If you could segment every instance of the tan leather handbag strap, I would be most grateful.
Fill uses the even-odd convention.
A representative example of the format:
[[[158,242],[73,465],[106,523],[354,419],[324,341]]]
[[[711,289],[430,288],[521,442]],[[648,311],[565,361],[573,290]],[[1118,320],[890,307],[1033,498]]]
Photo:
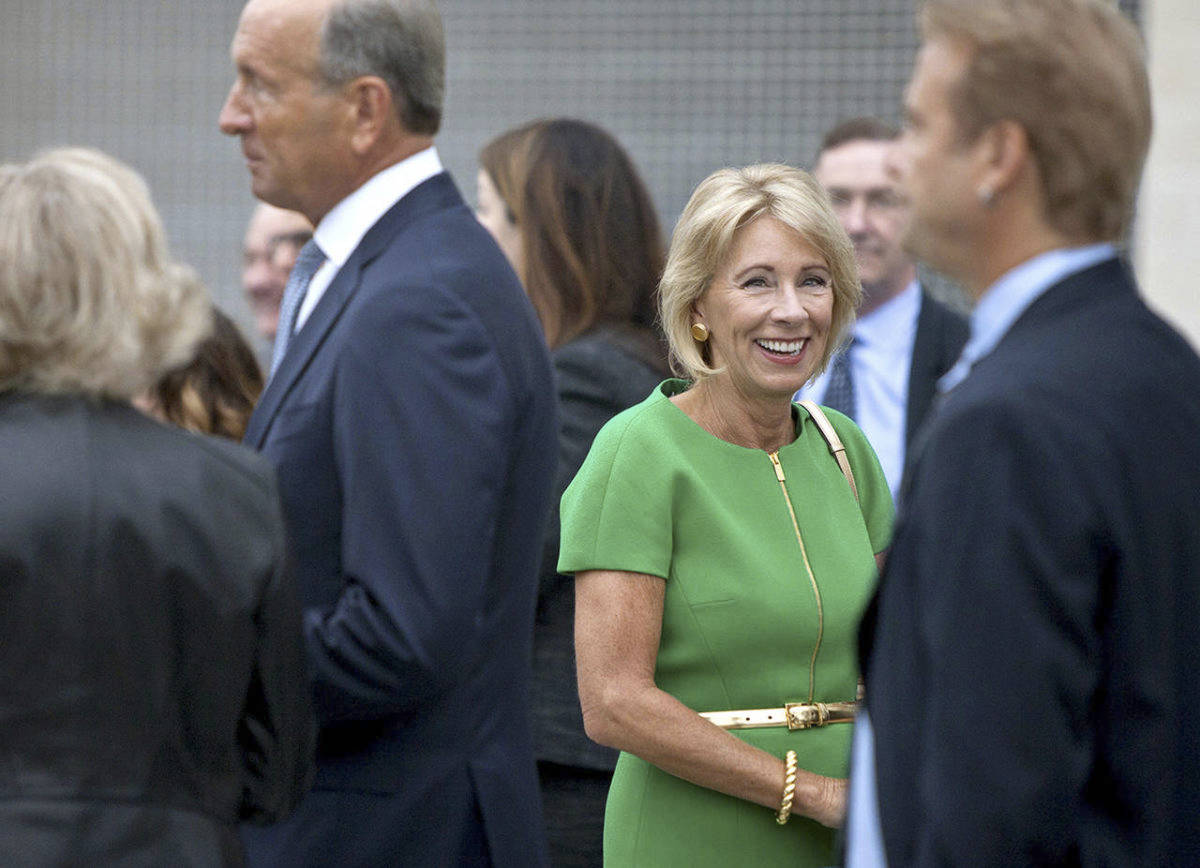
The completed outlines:
[[[814,402],[810,400],[803,400],[798,403],[805,409],[816,424],[847,481],[857,503],[859,497],[851,466],[847,457],[845,448],[828,418],[820,407]]]

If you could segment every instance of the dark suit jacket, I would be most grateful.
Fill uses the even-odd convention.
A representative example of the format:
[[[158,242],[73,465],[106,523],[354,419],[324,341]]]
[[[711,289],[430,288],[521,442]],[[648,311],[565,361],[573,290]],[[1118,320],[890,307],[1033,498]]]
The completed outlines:
[[[555,466],[557,422],[551,371],[541,330],[521,286],[495,243],[467,209],[449,176],[442,172],[407,194],[369,230],[296,335],[251,420],[246,440],[274,460],[296,551],[305,615],[304,630],[321,728],[314,793],[285,828],[251,840],[254,859],[281,865],[367,863],[384,857],[389,864],[450,865],[484,841],[495,865],[535,865],[544,860],[538,794],[529,727],[530,656],[538,565]],[[346,833],[351,821],[369,824],[376,841]]]
[[[1200,852],[1200,625],[1200,361],[1187,344],[1145,307],[1124,264],[1113,259],[1065,279],[1036,300],[940,406],[916,449],[892,548],[874,605],[864,621],[861,647],[869,710],[877,739],[877,777],[885,844],[891,865],[1190,864]]]
[[[911,449],[917,434],[929,413],[936,393],[936,384],[955,364],[969,335],[969,327],[965,317],[931,296],[925,289],[921,290],[921,301],[910,369],[905,432],[906,456]]]
[[[0,404],[0,865],[233,865],[242,862],[235,824],[240,819],[276,820],[304,794],[311,766],[312,724],[294,587],[285,568],[284,521],[268,463],[240,446],[167,428],[126,405],[84,398],[2,394]]]
[[[557,348],[552,355],[561,415],[555,507],[547,529],[541,570],[534,647],[534,684],[533,703],[536,758],[567,766],[612,770],[618,752],[590,741],[584,733],[577,686],[574,656],[574,580],[557,572],[559,545],[558,501],[578,471],[601,427],[615,414],[645,399],[659,382],[670,375],[653,335],[612,326],[601,326]]]

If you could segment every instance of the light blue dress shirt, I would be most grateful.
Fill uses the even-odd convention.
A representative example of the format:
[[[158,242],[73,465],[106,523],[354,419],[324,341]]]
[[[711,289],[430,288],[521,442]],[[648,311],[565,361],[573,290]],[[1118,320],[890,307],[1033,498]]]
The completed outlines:
[[[907,400],[912,357],[921,303],[919,284],[914,281],[903,291],[855,322],[852,332],[855,341],[850,368],[855,390],[856,421],[876,452],[894,498],[898,492],[905,461],[905,434],[907,426]],[[829,369],[810,381],[796,395],[797,400],[809,399],[821,403],[828,387]]]
[[[1068,276],[1116,256],[1116,250],[1111,244],[1103,243],[1074,248],[1058,249],[1039,255],[1006,272],[986,290],[971,316],[970,337],[958,362],[938,383],[939,392],[947,392],[964,380],[973,365],[993,350],[1012,325],[1029,306],[1048,289]],[[856,720],[852,746],[852,777],[848,803],[846,868],[876,868],[887,865],[882,838],[876,782],[873,732],[868,715],[864,712]]]
[[[970,336],[956,365],[938,381],[939,392],[947,392],[963,380],[976,362],[991,352],[1018,317],[1049,288],[1066,277],[1116,256],[1116,248],[1108,242],[1081,247],[1053,250],[1030,259],[1001,276],[985,293],[971,315]]]

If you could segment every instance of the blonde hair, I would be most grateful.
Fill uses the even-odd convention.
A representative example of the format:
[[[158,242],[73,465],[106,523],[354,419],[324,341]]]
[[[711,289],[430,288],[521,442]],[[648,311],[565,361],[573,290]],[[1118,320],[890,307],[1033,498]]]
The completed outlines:
[[[971,51],[968,67],[951,98],[963,142],[973,141],[988,126],[1002,120],[1013,120],[1025,130],[1043,184],[1047,220],[1058,231],[1076,240],[1117,240],[1126,232],[1150,140],[1152,121],[1149,85],[1142,44],[1135,27],[1105,0],[927,0],[920,13],[924,38],[958,41]]]
[[[187,362],[211,328],[211,306],[206,292],[192,271],[169,257],[162,226],[143,179],[129,167],[96,150],[68,148],[44,152],[25,164],[0,166],[0,388],[46,393],[77,393],[127,399],[145,390],[165,372]]]
[[[676,372],[695,381],[718,373],[706,357],[706,345],[698,344],[691,335],[692,305],[704,293],[731,247],[737,230],[766,214],[792,229],[817,249],[829,265],[833,291],[833,310],[830,336],[813,376],[823,371],[852,324],[862,293],[851,242],[834,213],[826,193],[806,172],[781,164],[760,164],[739,169],[725,168],[711,174],[694,191],[675,228],[659,290],[661,324],[670,348],[672,365]]]

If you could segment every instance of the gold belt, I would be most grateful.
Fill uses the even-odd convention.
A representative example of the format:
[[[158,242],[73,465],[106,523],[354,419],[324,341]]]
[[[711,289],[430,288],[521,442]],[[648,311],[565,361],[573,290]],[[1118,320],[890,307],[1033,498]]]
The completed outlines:
[[[746,729],[785,726],[790,730],[802,730],[831,724],[852,722],[859,707],[858,702],[841,702],[827,703],[816,702],[812,703],[787,703],[783,708],[755,709],[706,712],[699,714],[717,726],[726,729]]]

